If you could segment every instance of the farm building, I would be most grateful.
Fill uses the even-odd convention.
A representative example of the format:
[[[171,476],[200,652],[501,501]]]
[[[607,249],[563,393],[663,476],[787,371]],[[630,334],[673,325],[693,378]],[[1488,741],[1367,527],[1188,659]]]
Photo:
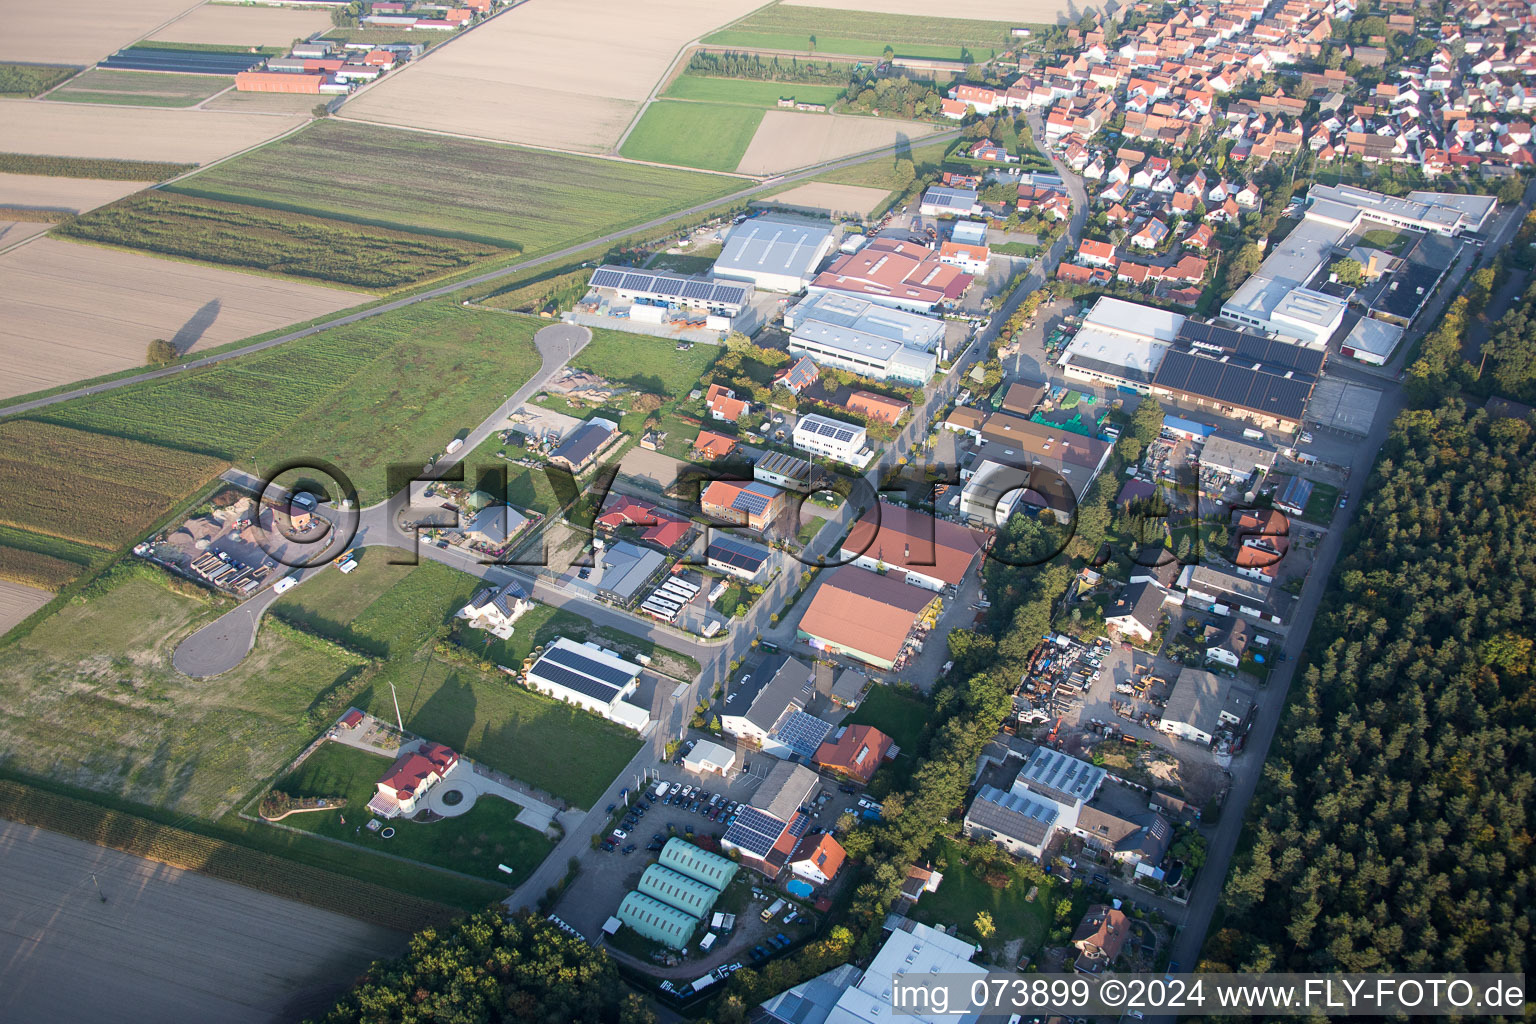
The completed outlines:
[[[775,214],[753,218],[731,228],[712,271],[717,278],[747,281],[765,291],[796,293],[804,290],[814,276],[821,262],[835,247],[839,230],[829,222]]]
[[[891,669],[902,653],[909,637],[923,620],[931,621],[940,599],[930,591],[854,566],[842,566],[823,579],[799,624],[796,635],[816,650],[842,654],[883,669]]]
[[[617,913],[619,920],[642,936],[675,949],[683,949],[688,945],[699,922],[692,916],[663,902],[638,891],[631,891],[623,899]]]
[[[240,92],[258,92],[320,95],[328,76],[321,73],[299,73],[259,70],[255,71],[242,71],[235,76],[235,89]]]
[[[523,681],[528,687],[636,730],[643,728],[649,717],[646,711],[623,700],[636,692],[641,668],[624,660],[617,654],[591,643],[581,643],[562,637],[549,644],[523,672]]]

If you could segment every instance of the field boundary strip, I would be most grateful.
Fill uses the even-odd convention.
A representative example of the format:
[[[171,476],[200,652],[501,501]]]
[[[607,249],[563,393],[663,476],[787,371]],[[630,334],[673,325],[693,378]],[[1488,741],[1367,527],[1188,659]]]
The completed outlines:
[[[57,793],[46,792],[10,779],[0,779],[0,817],[236,884],[394,930],[409,931],[446,924],[460,913],[454,908],[370,883],[189,831],[168,826]]]

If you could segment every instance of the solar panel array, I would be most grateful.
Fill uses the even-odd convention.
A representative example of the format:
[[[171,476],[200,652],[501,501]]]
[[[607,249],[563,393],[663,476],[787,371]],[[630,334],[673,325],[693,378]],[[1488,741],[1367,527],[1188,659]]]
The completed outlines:
[[[707,552],[708,558],[750,573],[756,573],[769,556],[768,550],[747,544],[727,535],[719,535],[709,546]]]
[[[546,651],[543,658],[604,681],[616,687],[623,688],[634,676],[614,666],[604,664],[584,656],[573,650],[558,648]]]
[[[97,64],[100,69],[176,72],[215,75],[231,75],[248,70],[262,63],[264,57],[247,53],[231,53],[140,47],[132,47],[120,51]]]
[[[763,514],[768,508],[777,493],[774,489],[762,484],[753,484],[742,488],[732,504],[732,508],[738,511],[744,511],[754,516]]]
[[[729,827],[723,840],[762,859],[770,852],[785,828],[783,821],[756,808],[749,806],[741,809],[735,821]]]
[[[590,281],[591,287],[620,289],[637,294],[663,299],[683,298],[709,305],[742,305],[748,300],[748,289],[742,285],[681,276],[640,272],[605,266],[594,271]]]
[[[1322,350],[1238,330],[1186,320],[1179,330],[1178,340],[1184,343],[1216,347],[1229,354],[1234,360],[1250,364],[1263,364],[1271,372],[1281,376],[1288,372],[1316,377],[1322,370],[1326,353]]]
[[[1212,399],[1224,405],[1291,420],[1301,418],[1315,382],[1305,375],[1291,378],[1186,352],[1170,350],[1166,353],[1153,381],[1154,387]]]
[[[804,712],[797,711],[787,716],[783,725],[774,733],[774,738],[787,746],[797,754],[807,758],[812,757],[831,731],[832,725]]]
[[[534,665],[529,674],[606,703],[612,701],[618,693],[618,688],[600,680],[594,679],[551,662],[547,656]]]
[[[799,425],[805,428],[809,432],[821,436],[832,438],[842,443],[847,443],[855,437],[856,431],[852,428],[843,424],[827,419],[806,417],[801,420]]]

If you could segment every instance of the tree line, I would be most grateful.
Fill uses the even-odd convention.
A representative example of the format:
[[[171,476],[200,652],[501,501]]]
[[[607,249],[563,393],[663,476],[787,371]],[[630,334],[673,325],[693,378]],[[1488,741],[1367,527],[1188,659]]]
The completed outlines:
[[[802,61],[793,57],[782,61],[777,57],[764,57],[757,54],[734,52],[710,52],[701,50],[694,53],[689,60],[687,72],[699,75],[804,84],[821,84],[846,86],[850,79],[851,68],[848,64],[829,61]]]

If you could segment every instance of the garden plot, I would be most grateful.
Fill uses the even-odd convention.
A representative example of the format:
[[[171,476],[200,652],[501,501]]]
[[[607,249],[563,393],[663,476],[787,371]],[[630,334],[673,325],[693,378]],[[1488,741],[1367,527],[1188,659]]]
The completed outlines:
[[[0,298],[0,354],[9,369],[0,385],[0,397],[10,397],[143,365],[148,342],[158,337],[170,341],[183,352],[209,348],[358,304],[361,293],[43,238],[0,255],[0,278],[8,282]]]
[[[395,73],[342,108],[347,118],[440,130],[482,138],[591,152],[610,150],[678,54],[682,46],[713,28],[760,6],[759,0],[669,0],[640,4],[625,0],[593,0],[580,4],[525,4],[495,19]]]
[[[243,116],[239,114],[185,109],[152,109],[115,107],[96,104],[56,104],[26,100],[0,100],[0,136],[7,151],[68,157],[206,163],[256,145],[307,121],[306,116]]]
[[[7,5],[5,12],[5,31],[0,33],[0,60],[34,63],[93,64],[150,33],[170,19],[197,6],[192,0],[135,0],[131,4],[119,0],[78,0],[66,9],[45,3]]]
[[[73,178],[44,175],[24,175],[0,173],[0,206],[39,209],[57,209],[79,214],[109,203],[145,188],[146,182]]]
[[[920,123],[861,117],[841,117],[781,110],[765,111],[761,123],[736,170],[748,174],[775,174],[907,141],[915,145],[935,130],[933,126]]]
[[[203,4],[192,9],[169,25],[156,29],[152,35],[156,42],[235,45],[240,46],[286,46],[295,39],[308,37],[332,26],[328,10]]]

